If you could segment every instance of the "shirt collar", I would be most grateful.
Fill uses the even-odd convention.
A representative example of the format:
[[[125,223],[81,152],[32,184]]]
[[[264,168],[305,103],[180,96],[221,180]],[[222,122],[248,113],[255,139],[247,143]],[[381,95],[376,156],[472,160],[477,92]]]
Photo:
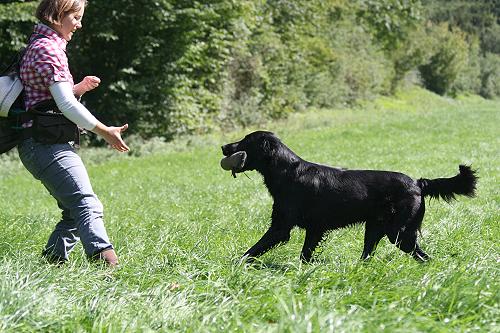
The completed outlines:
[[[35,25],[34,30],[34,34],[41,34],[56,42],[59,47],[64,51],[66,51],[67,42],[64,38],[60,37],[58,33],[54,30],[48,26],[42,23],[39,23]]]

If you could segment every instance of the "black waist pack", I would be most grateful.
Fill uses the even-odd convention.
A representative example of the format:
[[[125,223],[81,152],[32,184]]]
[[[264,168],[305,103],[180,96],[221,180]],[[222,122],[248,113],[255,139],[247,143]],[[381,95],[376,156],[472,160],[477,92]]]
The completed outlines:
[[[15,128],[16,124],[15,120],[10,118],[0,118],[0,154],[7,152],[16,146],[22,139],[20,130]]]
[[[29,109],[29,113],[31,113],[33,120],[33,124],[31,128],[33,139],[40,143],[47,144],[66,143],[72,141],[76,144],[79,144],[80,135],[80,131],[77,125],[71,121],[62,114],[53,100],[49,100],[38,103]]]
[[[27,112],[24,111],[24,100],[21,94],[14,103],[8,114],[8,117],[0,117],[0,154],[7,152],[16,146],[23,140],[31,136],[30,129],[24,129],[23,124],[33,119],[32,116]]]

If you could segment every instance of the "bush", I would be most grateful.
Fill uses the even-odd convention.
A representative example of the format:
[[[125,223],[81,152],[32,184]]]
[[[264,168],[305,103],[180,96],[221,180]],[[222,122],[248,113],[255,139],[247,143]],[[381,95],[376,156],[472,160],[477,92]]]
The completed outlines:
[[[393,67],[390,61],[386,56],[379,45],[376,44],[370,35],[366,33],[364,29],[345,23],[333,28],[334,34],[332,37],[338,60],[334,63],[335,67],[330,71],[336,79],[331,86],[330,93],[337,97],[337,102],[352,104],[360,100],[370,98],[378,94],[384,94],[390,92],[390,83],[394,77]]]
[[[500,97],[500,55],[491,53],[487,53],[485,57],[481,61],[481,86],[480,93],[483,97],[488,98],[496,98]]]
[[[407,39],[400,43],[398,47],[393,50],[389,55],[392,60],[394,68],[394,75],[391,84],[391,91],[394,92],[401,82],[408,74],[416,69],[420,66],[428,63],[433,51],[428,45],[432,45],[432,39],[424,28],[417,28],[409,34]]]
[[[462,92],[477,94],[479,94],[481,89],[481,59],[479,42],[478,38],[470,35],[467,35],[467,58],[462,68],[459,72],[456,80],[450,90],[452,94],[456,94]]]
[[[447,24],[443,24],[431,28],[430,34],[434,45],[429,45],[433,51],[428,63],[420,66],[419,68],[425,87],[430,90],[441,95],[452,92],[452,88],[460,74],[466,66],[468,58],[468,45],[465,38],[465,34],[461,32],[458,28],[450,29]]]
[[[391,65],[373,36],[355,23],[351,12],[345,7],[322,1],[315,0],[307,2],[281,1],[251,7],[236,26],[237,42],[234,46],[226,81],[222,117],[236,123],[245,125],[254,121],[258,122],[270,117],[282,117],[291,112],[302,110],[307,107],[330,107],[341,104],[350,103],[381,93],[388,92],[393,73]]]
[[[488,52],[496,54],[500,54],[500,21],[499,23],[491,26],[486,29],[485,30],[481,37],[482,43],[482,49]]]

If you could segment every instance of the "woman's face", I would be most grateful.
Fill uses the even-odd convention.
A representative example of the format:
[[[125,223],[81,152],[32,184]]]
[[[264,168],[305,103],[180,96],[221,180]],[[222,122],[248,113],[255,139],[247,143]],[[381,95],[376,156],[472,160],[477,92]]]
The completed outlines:
[[[84,13],[84,9],[83,6],[80,12],[74,13],[69,13],[65,16],[63,18],[60,25],[56,25],[54,28],[59,34],[62,37],[67,41],[70,41],[74,32],[82,27],[81,21],[83,17]]]

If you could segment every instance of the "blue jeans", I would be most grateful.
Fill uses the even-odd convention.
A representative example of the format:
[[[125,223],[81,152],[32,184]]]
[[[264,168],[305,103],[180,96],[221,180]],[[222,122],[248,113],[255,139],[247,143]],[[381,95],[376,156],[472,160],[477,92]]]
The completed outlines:
[[[80,238],[87,257],[93,257],[104,250],[113,248],[106,233],[103,220],[103,206],[93,191],[86,169],[81,159],[69,143],[59,144],[42,144],[36,142],[31,138],[25,140],[18,145],[18,153],[23,164],[30,173],[46,187],[49,192],[56,200],[62,211],[62,217],[49,238],[43,254],[52,261],[66,261],[69,254]]]

